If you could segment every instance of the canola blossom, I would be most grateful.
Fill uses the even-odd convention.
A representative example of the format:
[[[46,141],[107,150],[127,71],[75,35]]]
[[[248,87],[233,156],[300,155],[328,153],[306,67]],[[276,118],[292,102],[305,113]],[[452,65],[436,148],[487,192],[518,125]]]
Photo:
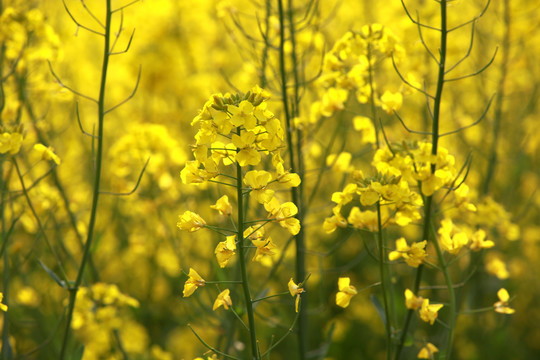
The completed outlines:
[[[372,2],[347,0],[89,1],[0,1],[0,169],[1,183],[0,289],[1,357],[52,359],[307,359],[315,356],[338,360],[354,357],[401,359],[537,358],[540,346],[535,339],[540,318],[537,310],[540,224],[540,143],[538,111],[540,16],[533,1],[397,1],[378,6]]]

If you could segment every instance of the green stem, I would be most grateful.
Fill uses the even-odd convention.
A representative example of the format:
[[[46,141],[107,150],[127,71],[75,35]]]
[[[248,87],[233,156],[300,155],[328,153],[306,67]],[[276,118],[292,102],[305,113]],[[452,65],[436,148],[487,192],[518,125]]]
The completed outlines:
[[[446,345],[446,355],[445,359],[450,359],[453,341],[455,325],[456,315],[456,299],[454,287],[448,270],[448,266],[441,250],[437,239],[435,234],[435,230],[433,222],[430,227],[433,238],[432,244],[433,243],[436,250],[438,259],[441,264],[442,270],[445,280],[449,294],[449,302],[450,320],[448,324],[448,333]]]
[[[383,295],[383,299],[385,315],[386,340],[387,342],[387,359],[391,359],[392,348],[391,335],[391,326],[387,293],[387,281],[385,261],[385,250],[386,246],[384,240],[382,228],[382,222],[381,215],[380,202],[376,202],[377,208],[378,232],[377,232],[379,251],[379,267],[381,283],[381,287]]]
[[[499,80],[494,115],[494,120],[492,136],[492,142],[489,156],[488,165],[486,172],[486,176],[482,188],[482,194],[487,195],[494,175],[497,163],[497,148],[502,117],[503,100],[505,96],[505,86],[508,70],[510,43],[510,24],[511,26],[509,0],[504,0],[503,2],[504,20],[505,28],[502,46],[501,77]]]
[[[376,147],[379,148],[379,130],[380,132],[379,125],[377,119],[377,111],[375,103],[375,99],[373,81],[373,72],[371,54],[371,42],[368,42],[367,47],[369,76],[370,96],[370,104],[372,120],[376,135]]]
[[[432,123],[432,154],[436,156],[438,148],[440,112],[442,99],[442,94],[445,81],[445,70],[447,46],[447,21],[446,6],[447,0],[440,0],[440,7],[441,24],[440,31],[440,55],[438,63],[438,73],[436,93],[434,100]],[[429,241],[430,229],[430,225],[432,221],[432,196],[427,196],[425,199],[424,213],[423,240]],[[415,310],[409,310],[407,313],[398,347],[396,352],[395,359],[399,359],[402,351],[409,328],[411,319]],[[419,289],[423,273],[424,265],[420,265],[417,270],[413,293],[417,294]],[[436,163],[431,164],[431,173],[435,173]]]
[[[96,164],[91,211],[87,235],[83,255],[75,283],[69,289],[70,293],[67,314],[66,326],[59,359],[62,360],[65,358],[71,327],[71,323],[77,295],[78,289],[82,281],[85,268],[87,262],[90,257],[90,251],[94,235],[100,189],[102,167],[103,147],[104,126],[105,106],[105,97],[107,73],[109,63],[110,49],[111,17],[112,17],[111,6],[111,0],[106,0],[106,13],[103,57],[98,105],[98,132],[97,141]]]
[[[249,287],[248,276],[246,266],[246,262],[244,242],[244,205],[242,189],[242,173],[241,166],[236,162],[237,172],[237,207],[238,211],[237,216],[237,226],[238,230],[237,234],[238,242],[237,251],[238,249],[243,292],[248,317],[252,358],[253,359],[260,359],[258,353],[257,341],[255,324],[253,306]],[[238,129],[238,135],[240,135],[240,129]]]
[[[297,173],[295,154],[295,148],[293,144],[293,127],[291,119],[297,116],[299,97],[298,89],[299,85],[297,66],[295,34],[295,27],[293,15],[293,0],[289,0],[288,7],[289,34],[292,47],[291,59],[293,66],[292,70],[294,85],[293,112],[290,108],[287,90],[287,71],[285,61],[285,12],[282,0],[278,0],[278,6],[280,26],[280,34],[279,57],[281,81],[281,89],[282,99],[286,124],[286,130],[291,172]],[[291,188],[292,202],[297,206],[298,210],[297,218],[300,223],[300,232],[295,236],[296,246],[296,276],[297,280],[304,279],[306,274],[305,267],[305,245],[303,223],[303,205],[301,199],[301,188],[303,185],[303,176],[300,172],[301,182],[298,189],[295,187]],[[306,359],[307,345],[307,314],[305,310],[307,307],[307,295],[302,298],[304,306],[299,310],[298,321],[298,337],[299,355],[301,360]],[[303,163],[301,155],[301,134],[298,129],[296,132],[297,137],[296,150],[299,165]]]

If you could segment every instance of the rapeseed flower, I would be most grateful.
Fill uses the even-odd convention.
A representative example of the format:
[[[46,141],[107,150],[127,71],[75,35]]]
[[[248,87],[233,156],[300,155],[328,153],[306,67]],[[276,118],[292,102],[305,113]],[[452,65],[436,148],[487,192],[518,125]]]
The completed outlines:
[[[338,285],[339,291],[336,295],[336,303],[339,307],[345,308],[349,306],[351,298],[357,294],[357,290],[354,286],[350,285],[350,277],[340,277],[338,280]]]
[[[219,264],[221,268],[224,268],[235,253],[236,247],[235,238],[236,240],[236,235],[227,236],[226,241],[219,242],[215,250],[215,254]]]
[[[420,352],[418,353],[417,358],[422,359],[434,359],[434,353],[439,352],[438,348],[434,345],[428,342],[425,346],[421,348]]]
[[[272,181],[272,176],[269,172],[261,170],[253,170],[246,173],[244,177],[244,183],[252,189],[250,195],[254,197],[259,203],[263,204],[268,202],[272,199],[274,195],[274,191],[266,187]]]
[[[252,257],[252,261],[256,261],[260,262],[262,261],[264,257],[269,256],[275,255],[277,253],[273,250],[277,248],[277,246],[275,245],[270,237],[266,238],[268,239],[252,240],[253,245],[255,245],[257,249],[253,258]]]
[[[197,288],[204,286],[205,286],[205,281],[194,269],[190,268],[188,276],[188,280],[185,283],[183,293],[183,297],[188,297],[192,295]]]
[[[508,301],[510,300],[509,294],[506,289],[502,288],[497,292],[497,295],[499,299],[494,305],[494,310],[499,313],[506,314],[513,314],[515,311],[515,309],[509,307]]]
[[[225,289],[219,294],[214,303],[213,308],[214,311],[221,306],[222,306],[226,309],[228,309],[231,305],[232,307],[232,301],[230,295],[230,291],[229,289]]]
[[[295,204],[291,202],[287,202],[280,205],[277,199],[273,198],[272,200],[264,204],[265,208],[269,213],[268,217],[279,223],[283,227],[287,229],[292,235],[296,235],[300,230],[300,223],[298,219],[293,217],[298,213],[298,209]]]
[[[181,215],[180,215],[177,223],[177,227],[181,230],[185,230],[189,232],[194,232],[199,230],[205,226],[206,224],[205,220],[200,217],[200,215],[190,211],[186,211]]]
[[[60,165],[61,161],[59,157],[54,153],[54,149],[51,147],[47,147],[44,145],[39,143],[34,145],[33,149],[40,153],[42,159],[47,160],[52,160],[56,165]]]
[[[393,261],[398,259],[403,258],[409,266],[418,267],[423,261],[427,255],[426,254],[425,249],[427,242],[426,240],[419,242],[413,243],[411,247],[406,242],[405,238],[401,237],[396,242],[396,250],[389,253],[389,260]]]
[[[438,311],[443,307],[443,304],[431,304],[429,303],[429,299],[423,299],[422,305],[419,311],[420,316],[423,321],[428,322],[429,322],[432,326],[434,322],[438,315]]]
[[[15,132],[11,133],[7,132],[3,132],[5,133],[0,134],[0,154],[8,153],[12,155],[17,154],[20,149],[22,144],[23,138],[22,134]]]
[[[8,306],[2,303],[3,299],[4,296],[2,292],[0,292],[0,310],[6,312],[8,310]]]
[[[296,295],[295,304],[295,311],[298,312],[298,308],[300,299],[300,294],[304,292],[305,292],[305,290],[297,285],[293,280],[291,277],[288,283],[288,288],[291,295],[291,296],[295,297]]]
[[[223,215],[230,216],[232,212],[232,207],[230,203],[227,195],[223,195],[220,199],[218,199],[215,205],[211,205],[210,208],[217,210]]]
[[[419,296],[418,297],[414,295],[414,294],[410,289],[406,289],[405,292],[405,303],[407,308],[412,310],[416,310],[420,308],[422,306],[424,299],[423,297]]]

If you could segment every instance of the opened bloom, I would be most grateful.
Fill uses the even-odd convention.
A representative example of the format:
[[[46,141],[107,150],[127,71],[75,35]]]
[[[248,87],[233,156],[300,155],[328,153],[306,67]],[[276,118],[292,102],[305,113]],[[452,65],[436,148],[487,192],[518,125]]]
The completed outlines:
[[[417,358],[422,359],[434,359],[434,353],[439,352],[438,348],[434,345],[428,342],[420,351],[418,354]]]
[[[266,239],[256,240],[252,240],[253,246],[254,244],[257,248],[257,249],[253,258],[252,261],[256,261],[261,262],[264,257],[269,256],[275,255],[276,252],[273,250],[278,247],[275,245],[270,237]]]
[[[244,177],[244,183],[252,189],[250,195],[254,197],[259,203],[263,204],[269,202],[273,198],[274,192],[273,190],[267,188],[267,186],[272,179],[272,175],[268,172],[261,170],[253,170],[246,173]]]
[[[396,242],[396,250],[389,253],[389,260],[393,261],[402,258],[406,261],[408,265],[414,267],[418,267],[422,263],[426,256],[425,248],[428,241],[425,240],[421,242],[414,243],[409,247],[404,237],[400,237]]]
[[[506,289],[502,288],[498,291],[497,295],[499,299],[494,305],[494,310],[499,313],[506,314],[513,314],[515,311],[515,309],[509,307],[508,305],[509,298],[510,298],[508,293]]]
[[[188,279],[185,283],[183,293],[183,297],[187,297],[191,296],[198,287],[206,286],[205,285],[205,280],[193,269],[191,267],[188,275]]]
[[[54,153],[54,149],[51,147],[47,147],[44,145],[39,143],[34,145],[33,149],[38,152],[39,152],[43,160],[52,160],[58,166],[61,162],[60,158]]]
[[[214,303],[213,308],[214,311],[221,306],[222,306],[226,309],[228,309],[231,305],[232,307],[232,301],[230,297],[230,289],[226,289],[220,293],[216,299]]]
[[[204,227],[206,224],[205,220],[203,219],[197,214],[187,210],[184,214],[180,215],[177,223],[177,227],[181,230],[185,230],[189,232],[194,232]]]
[[[22,134],[16,132],[12,133],[5,132],[0,135],[0,154],[8,153],[13,155],[19,152],[22,144],[23,138]]]
[[[424,299],[421,307],[419,312],[420,316],[423,321],[428,322],[429,322],[432,326],[434,322],[438,315],[438,311],[443,307],[443,304],[429,304],[429,299]]]
[[[292,235],[296,235],[300,230],[300,223],[298,219],[293,217],[298,213],[298,209],[294,203],[290,202],[279,204],[279,201],[274,197],[272,200],[264,204],[265,208],[269,213],[268,217],[273,219],[279,223],[283,227],[289,231]]]
[[[232,212],[232,207],[230,203],[227,195],[223,195],[220,199],[218,199],[215,205],[211,205],[210,208],[217,210],[223,215],[229,216]]]
[[[219,264],[221,268],[224,268],[235,253],[236,247],[236,242],[235,244],[236,235],[228,236],[225,241],[219,242],[215,250],[215,254]]]
[[[291,296],[295,297],[296,295],[295,306],[295,311],[298,312],[298,308],[300,299],[300,294],[304,292],[305,292],[305,290],[297,285],[293,280],[291,277],[288,283],[288,288],[291,295]]]
[[[408,309],[415,310],[419,309],[422,305],[424,300],[423,297],[419,296],[419,297],[415,296],[413,292],[411,290],[407,289],[405,291],[405,296],[406,306]]]
[[[341,307],[345,308],[349,306],[351,298],[358,293],[355,287],[350,285],[350,277],[340,277],[338,280],[338,285],[339,291],[336,295],[336,304]]]
[[[8,310],[8,306],[2,303],[3,299],[3,294],[4,293],[0,292],[0,310],[6,312]]]

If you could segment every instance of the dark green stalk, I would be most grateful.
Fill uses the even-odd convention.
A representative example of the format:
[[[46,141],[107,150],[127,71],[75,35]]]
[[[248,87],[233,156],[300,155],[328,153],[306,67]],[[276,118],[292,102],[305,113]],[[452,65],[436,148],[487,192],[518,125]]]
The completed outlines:
[[[63,202],[66,213],[67,212],[70,222],[70,224],[75,234],[82,249],[84,250],[84,244],[82,236],[77,227],[77,221],[75,215],[70,207],[70,202],[64,187],[59,177],[56,166],[52,171],[52,179],[54,184],[58,190]],[[22,95],[21,101],[23,102],[27,112],[34,126],[34,130],[40,143],[46,144],[45,138],[37,125],[37,119],[30,103],[24,94],[20,94]],[[95,281],[99,280],[99,275],[93,261],[91,255],[89,259],[89,264],[93,280]]]
[[[35,209],[28,193],[28,191],[24,183],[24,180],[17,161],[14,156],[13,161],[21,186],[22,191],[29,207],[38,225],[38,227],[44,238],[49,248],[57,263],[57,265],[61,273],[63,280],[67,286],[68,280],[67,275],[63,267],[59,257],[52,246],[44,227]]]
[[[505,94],[505,86],[508,70],[510,43],[510,24],[511,26],[509,0],[504,0],[503,3],[504,8],[503,12],[505,28],[502,46],[501,77],[499,81],[495,106],[493,130],[492,135],[492,141],[486,173],[486,177],[483,184],[482,190],[482,194],[487,195],[494,175],[497,163],[497,148],[501,125],[503,101]]]
[[[60,360],[64,359],[66,354],[70,331],[72,318],[76,300],[78,289],[82,281],[85,268],[87,262],[90,257],[90,251],[94,235],[97,212],[100,190],[103,150],[104,123],[105,109],[105,97],[107,73],[109,63],[110,51],[111,17],[112,17],[111,6],[111,0],[106,0],[106,12],[104,40],[104,50],[101,75],[100,89],[98,103],[98,125],[97,146],[95,168],[95,173],[93,191],[92,204],[87,237],[82,258],[77,277],[73,285],[69,287],[70,294],[67,315],[66,326],[61,349]]]
[[[388,301],[387,296],[387,281],[385,261],[386,257],[385,254],[385,250],[386,246],[384,240],[382,229],[382,223],[381,214],[380,203],[378,200],[377,204],[377,212],[378,228],[377,237],[379,249],[379,270],[380,274],[381,288],[383,295],[383,300],[385,315],[386,340],[387,342],[387,360],[391,359],[392,348],[391,335],[391,325],[390,318]]]
[[[447,29],[446,0],[440,0],[441,25],[440,30],[440,55],[438,63],[439,68],[438,71],[437,86],[434,101],[432,124],[432,154],[436,156],[438,148],[440,112],[443,88],[445,80],[445,70],[447,46]],[[422,236],[422,240],[430,241],[430,225],[432,221],[432,207],[433,195],[425,197],[424,212],[424,223]],[[395,359],[399,359],[402,351],[409,328],[410,323],[414,310],[408,310],[402,331],[400,341],[397,348]],[[420,287],[424,266],[422,263],[417,270],[413,293],[417,294]],[[433,174],[435,171],[436,164],[431,164],[431,173]],[[437,242],[436,237],[432,241]],[[455,313],[450,315],[454,317]]]
[[[252,359],[260,359],[258,352],[256,332],[254,316],[253,305],[250,292],[246,264],[244,241],[244,206],[242,184],[242,173],[241,166],[236,162],[237,172],[237,227],[238,231],[237,234],[238,244],[237,248],[239,255],[239,260],[241,273],[242,285],[249,325],[250,339]],[[238,135],[240,135],[240,129],[238,129]]]
[[[379,125],[377,119],[377,112],[376,108],[374,95],[373,76],[373,72],[371,54],[371,43],[368,41],[367,49],[368,55],[369,82],[370,90],[370,105],[373,125],[375,129],[376,137],[376,147],[379,148],[379,130],[380,132]]]
[[[3,268],[3,284],[4,304],[9,305],[9,296],[10,274],[9,270],[10,266],[9,261],[8,248],[7,244],[8,238],[5,226],[5,214],[4,212],[5,196],[7,188],[7,184],[2,177],[0,177],[1,187],[0,215],[1,219],[2,248],[4,249],[3,256],[4,267]],[[10,314],[9,311],[3,314],[2,337],[2,345],[0,355],[0,360],[7,360],[12,358],[12,351],[9,339],[9,324],[10,320],[9,318]],[[3,170],[4,161],[0,159],[0,169]],[[0,171],[0,175],[5,173]]]
[[[432,234],[435,240],[433,241],[437,254],[438,259],[441,264],[442,270],[449,293],[449,303],[450,319],[448,325],[449,333],[447,338],[446,349],[446,355],[445,359],[450,359],[454,334],[455,323],[456,317],[456,299],[454,287],[453,283],[451,279],[450,274],[448,270],[448,265],[445,260],[437,240],[436,239],[435,231],[433,223],[430,226]]]
[[[298,208],[297,218],[300,223],[300,232],[295,236],[296,246],[296,277],[297,281],[304,281],[306,276],[305,263],[305,251],[304,208],[303,186],[304,188],[302,141],[302,133],[300,129],[296,129],[296,153],[298,168],[295,167],[294,158],[294,149],[289,142],[289,152],[291,159],[291,171],[298,174],[301,180],[300,184],[297,188],[293,187],[291,191],[293,202]],[[295,118],[299,116],[299,87],[298,62],[296,52],[296,32],[293,13],[293,0],[289,0],[288,5],[288,16],[290,39],[292,47],[291,52],[292,71],[294,83],[293,105],[291,115],[287,117],[287,131],[290,140],[292,133],[290,117]],[[308,298],[307,293],[304,293],[298,316],[298,340],[300,360],[306,359],[307,347],[307,340],[308,320],[307,311]],[[286,84],[283,76],[285,73],[285,63],[282,68],[280,63],[282,78],[282,84]],[[280,23],[283,24],[282,13],[282,8],[280,11]],[[283,49],[283,42],[280,42],[280,56]],[[284,96],[286,96],[286,87],[285,92]]]

